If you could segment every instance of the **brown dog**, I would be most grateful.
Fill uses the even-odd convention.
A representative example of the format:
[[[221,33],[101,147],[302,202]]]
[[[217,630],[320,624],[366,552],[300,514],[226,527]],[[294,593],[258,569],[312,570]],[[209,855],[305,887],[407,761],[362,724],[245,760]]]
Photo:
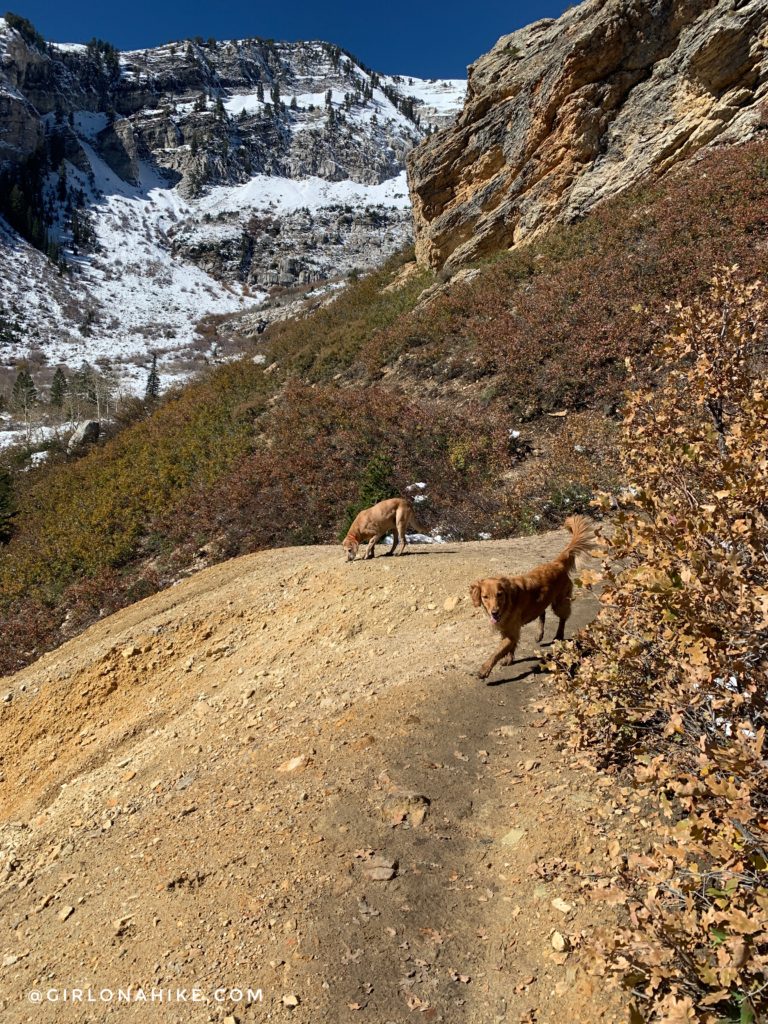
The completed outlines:
[[[574,566],[576,554],[589,552],[595,544],[595,531],[589,520],[583,516],[575,515],[568,518],[564,524],[572,533],[572,540],[555,559],[522,575],[514,577],[486,578],[475,581],[470,588],[471,600],[476,607],[483,606],[496,629],[503,635],[504,641],[496,652],[480,667],[479,678],[486,679],[498,661],[505,659],[505,664],[512,664],[522,626],[538,618],[540,625],[537,642],[541,642],[544,632],[546,610],[549,606],[560,619],[555,639],[563,640],[565,623],[571,612],[572,582],[569,575]]]
[[[413,510],[407,499],[391,498],[379,502],[375,505],[358,513],[342,543],[350,561],[355,559],[361,543],[368,541],[364,558],[369,559],[374,557],[374,549],[377,542],[389,533],[393,532],[393,545],[386,555],[393,555],[399,543],[401,556],[404,552],[406,541],[406,529],[413,521]]]

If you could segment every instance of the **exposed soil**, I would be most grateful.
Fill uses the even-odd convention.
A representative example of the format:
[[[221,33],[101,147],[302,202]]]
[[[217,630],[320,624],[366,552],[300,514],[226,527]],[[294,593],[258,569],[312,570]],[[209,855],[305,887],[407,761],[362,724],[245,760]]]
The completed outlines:
[[[613,811],[598,777],[571,763],[549,702],[551,682],[534,655],[534,625],[525,630],[515,666],[496,669],[488,686],[473,675],[497,641],[466,591],[477,575],[522,571],[560,551],[567,537],[560,533],[509,541],[411,548],[408,557],[344,564],[340,546],[272,550],[221,564],[101,622],[0,686],[0,1015],[3,1021],[258,1021],[275,1018],[303,1022],[506,1022],[619,1021],[625,1015],[613,996],[594,989],[579,970],[582,932],[605,914],[582,878],[599,874]],[[586,593],[576,601],[567,636],[593,616],[597,601]],[[63,1002],[62,990],[90,989],[95,1002]],[[262,1003],[217,994],[231,989],[262,991]],[[146,992],[148,1001],[118,1002],[118,989]],[[31,990],[45,993],[39,1006],[28,1001]],[[194,987],[207,999],[191,1002]]]

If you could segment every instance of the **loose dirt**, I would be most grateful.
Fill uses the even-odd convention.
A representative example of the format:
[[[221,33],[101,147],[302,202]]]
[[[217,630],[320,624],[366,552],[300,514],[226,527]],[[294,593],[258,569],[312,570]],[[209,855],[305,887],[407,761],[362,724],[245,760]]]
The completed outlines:
[[[526,627],[515,666],[496,669],[488,686],[473,674],[498,640],[466,594],[475,576],[523,571],[559,551],[568,538],[560,533],[510,541],[415,547],[408,556],[345,564],[340,548],[310,547],[264,552],[218,565],[109,618],[14,677],[0,681],[0,1018],[4,1021],[185,1021],[407,1022],[506,1022],[619,1021],[622,1009],[579,971],[583,931],[606,913],[584,888],[584,875],[599,875],[612,816],[599,778],[571,763],[550,700],[551,682],[535,655],[534,626]],[[585,592],[576,602],[567,637],[594,615],[597,601]],[[543,648],[557,626],[550,618]]]

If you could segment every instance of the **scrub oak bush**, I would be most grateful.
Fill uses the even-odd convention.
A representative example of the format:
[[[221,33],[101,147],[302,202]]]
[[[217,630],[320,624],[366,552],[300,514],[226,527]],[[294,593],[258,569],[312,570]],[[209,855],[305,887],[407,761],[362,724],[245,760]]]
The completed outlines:
[[[416,271],[399,287],[395,287],[397,273],[412,252],[408,251],[391,257],[381,269],[356,281],[339,294],[331,304],[317,310],[310,316],[276,322],[269,329],[268,352],[286,372],[314,381],[325,381],[342,371],[357,377],[361,376],[360,351],[372,335],[388,326],[414,306],[419,295],[432,280],[431,272],[423,270]]]
[[[48,471],[17,475],[12,535],[0,558],[0,671],[9,671],[24,663],[40,646],[42,636],[52,642],[68,609],[112,610],[127,602],[142,571],[134,564],[154,555],[154,545],[166,543],[152,531],[153,522],[168,512],[193,487],[209,487],[251,443],[254,416],[258,414],[265,384],[262,370],[248,361],[223,368],[208,378],[169,398],[149,417],[122,431],[105,446],[76,461],[59,462]]]
[[[421,525],[447,527],[456,538],[475,535],[502,504],[494,485],[510,463],[504,428],[498,423],[483,424],[472,405],[459,411],[450,402],[419,403],[392,388],[376,386],[341,389],[332,385],[311,385],[291,382],[259,425],[260,433],[252,452],[219,478],[215,487],[202,490],[182,508],[175,509],[164,527],[179,544],[197,542],[211,535],[221,536],[227,556],[274,546],[302,543],[328,543],[348,528],[351,511],[381,496],[385,477],[388,496],[405,493],[405,488],[416,481],[427,481],[432,511]],[[466,468],[452,465],[451,453],[457,444],[467,445],[473,456]]]
[[[630,396],[623,428],[622,463],[628,487],[610,544],[606,584],[599,616],[575,643],[564,645],[555,660],[575,724],[577,741],[602,762],[633,770],[638,803],[653,807],[658,839],[645,854],[616,852],[613,863],[628,892],[629,923],[620,933],[602,937],[601,972],[614,969],[634,992],[637,1021],[758,1022],[768,1015],[768,697],[768,342],[764,286],[743,283],[733,268],[720,272],[701,301],[674,311],[674,327],[659,351],[655,388],[640,386]]]

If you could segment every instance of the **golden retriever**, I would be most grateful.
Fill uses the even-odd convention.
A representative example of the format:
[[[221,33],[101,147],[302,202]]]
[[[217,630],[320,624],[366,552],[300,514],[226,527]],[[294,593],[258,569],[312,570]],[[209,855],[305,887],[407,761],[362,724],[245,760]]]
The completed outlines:
[[[594,526],[585,516],[575,515],[568,518],[564,525],[573,534],[570,542],[556,558],[520,576],[479,579],[470,585],[470,596],[475,607],[483,606],[494,626],[504,638],[500,648],[480,667],[479,678],[486,679],[497,663],[504,659],[504,664],[512,664],[522,626],[538,618],[540,626],[536,642],[541,642],[544,632],[546,609],[551,606],[559,621],[555,639],[563,640],[565,624],[571,612],[572,583],[570,574],[578,554],[587,553],[594,547],[596,536]]]
[[[374,557],[374,549],[377,542],[389,533],[393,532],[393,543],[386,555],[393,555],[400,543],[399,555],[403,555],[406,544],[406,528],[413,523],[413,508],[405,498],[391,498],[379,502],[373,506],[358,513],[342,543],[349,561],[355,560],[361,543],[368,541],[364,558],[369,559]]]

